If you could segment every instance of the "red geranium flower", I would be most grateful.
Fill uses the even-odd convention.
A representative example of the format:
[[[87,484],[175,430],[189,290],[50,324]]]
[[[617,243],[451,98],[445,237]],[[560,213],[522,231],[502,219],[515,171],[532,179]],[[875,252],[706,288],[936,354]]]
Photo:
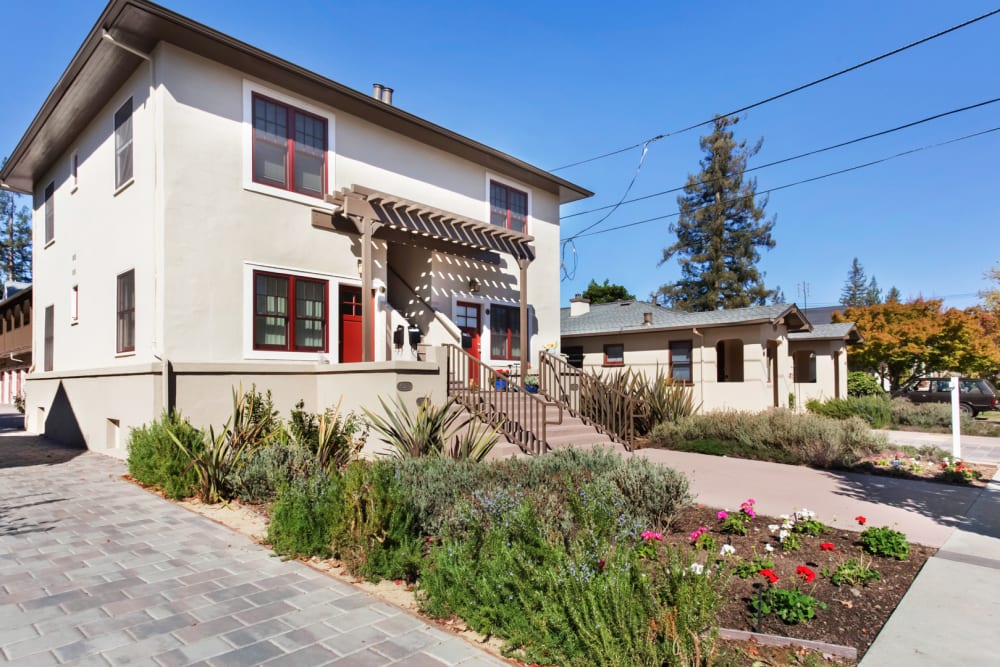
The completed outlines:
[[[815,572],[806,566],[805,565],[796,567],[796,573],[801,576],[807,582],[805,583],[810,583],[814,580],[816,576]]]
[[[775,572],[771,569],[763,569],[758,573],[768,579],[769,583],[774,584],[778,581],[778,577]]]
[[[824,551],[834,551],[835,547],[832,543],[828,542],[825,542],[820,545],[820,549]]]
[[[855,517],[855,519],[860,525],[864,526],[867,520],[865,516],[860,515]]]

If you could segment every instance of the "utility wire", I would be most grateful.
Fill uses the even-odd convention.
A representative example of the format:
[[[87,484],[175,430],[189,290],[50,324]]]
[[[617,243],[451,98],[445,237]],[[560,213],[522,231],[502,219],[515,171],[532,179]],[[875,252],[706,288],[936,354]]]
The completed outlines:
[[[809,88],[877,62],[948,34],[1000,13],[1000,9],[996,9],[987,13],[924,38],[836,72],[764,99],[720,115],[727,116],[736,115]],[[683,128],[659,135],[625,148],[620,149],[558,167],[549,171],[554,172],[577,166],[608,157],[640,147],[668,137],[683,133],[714,122],[714,117]]]
[[[995,98],[986,101],[930,116],[922,119],[822,148],[817,149],[775,161],[745,169],[744,173],[760,170],[806,157],[811,156],[889,134],[945,117],[999,102],[1000,98]],[[608,209],[684,190],[685,185],[666,190],[619,202],[612,205],[607,205],[573,213],[561,217],[562,220]],[[709,183],[719,179],[710,179],[702,182]],[[589,227],[580,232],[590,229]]]
[[[726,203],[734,203],[740,200],[768,194],[796,186],[821,180],[872,166],[922,151],[947,145],[999,131],[999,126],[979,132],[950,140],[912,149],[876,160],[828,173],[761,191],[726,200]],[[672,213],[583,234],[579,234],[569,237],[566,241],[571,241],[577,238],[587,237],[637,226],[651,222],[667,219],[680,216],[680,211]]]

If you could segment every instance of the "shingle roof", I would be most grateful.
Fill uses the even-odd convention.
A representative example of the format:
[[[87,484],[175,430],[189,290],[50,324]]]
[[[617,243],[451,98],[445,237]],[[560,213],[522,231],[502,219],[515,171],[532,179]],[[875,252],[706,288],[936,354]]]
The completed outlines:
[[[816,340],[847,339],[851,342],[864,342],[862,337],[853,322],[842,322],[844,323],[826,324],[819,324],[813,325],[813,330],[808,332],[790,332],[788,335],[789,340],[795,341],[800,340]]]
[[[569,308],[561,308],[561,335],[566,336],[668,329],[683,329],[695,327],[711,327],[774,321],[788,314],[800,319],[806,328],[810,326],[794,304],[779,304],[703,312],[687,312],[671,310],[652,303],[639,301],[621,301],[612,303],[591,305],[588,313],[572,317]],[[652,313],[652,324],[644,324],[644,313]]]

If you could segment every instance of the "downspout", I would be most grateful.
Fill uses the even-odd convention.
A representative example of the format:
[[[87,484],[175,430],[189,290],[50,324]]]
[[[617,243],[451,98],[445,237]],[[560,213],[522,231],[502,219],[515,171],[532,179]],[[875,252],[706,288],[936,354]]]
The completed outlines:
[[[161,407],[163,412],[171,412],[174,407],[170,392],[171,365],[165,354],[165,347],[162,340],[158,341],[159,285],[159,232],[164,229],[161,196],[159,158],[157,135],[159,128],[158,106],[155,101],[156,82],[155,75],[155,63],[151,53],[146,53],[115,39],[107,29],[102,32],[102,39],[110,44],[146,61],[149,66],[149,85],[147,98],[151,112],[150,126],[152,161],[152,193],[154,217],[152,235],[152,276],[153,292],[151,322],[151,353],[161,364]]]
[[[698,331],[697,327],[692,327],[692,333],[700,338],[699,353],[699,384],[700,402],[703,408],[704,404],[704,376],[703,372],[704,336],[701,332]]]

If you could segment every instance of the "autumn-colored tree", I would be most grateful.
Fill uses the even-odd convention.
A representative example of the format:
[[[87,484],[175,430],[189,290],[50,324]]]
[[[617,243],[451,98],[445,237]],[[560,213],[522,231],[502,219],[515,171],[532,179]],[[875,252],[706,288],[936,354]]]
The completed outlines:
[[[854,321],[865,340],[864,344],[853,349],[848,357],[851,369],[877,372],[884,379],[888,379],[892,388],[898,388],[911,374],[949,371],[978,376],[994,376],[1000,368],[1000,347],[987,330],[995,321],[981,308],[942,310],[942,301],[918,298],[905,303],[896,302],[848,308],[842,313],[834,313],[833,322]]]

